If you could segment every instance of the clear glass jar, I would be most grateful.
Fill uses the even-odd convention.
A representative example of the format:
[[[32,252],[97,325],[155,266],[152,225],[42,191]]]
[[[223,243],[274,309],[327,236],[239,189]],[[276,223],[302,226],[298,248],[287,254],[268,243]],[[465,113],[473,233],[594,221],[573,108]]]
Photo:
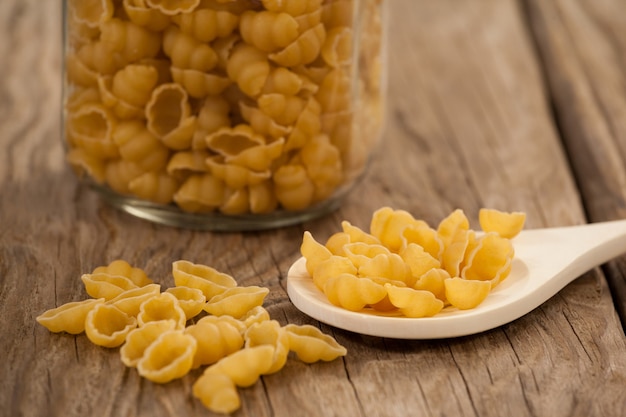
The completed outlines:
[[[65,56],[64,129],[68,162],[81,177],[113,205],[142,218],[169,225],[210,230],[257,230],[289,225],[317,217],[336,208],[343,197],[363,173],[381,134],[385,111],[384,0],[104,0],[98,1],[64,0]]]

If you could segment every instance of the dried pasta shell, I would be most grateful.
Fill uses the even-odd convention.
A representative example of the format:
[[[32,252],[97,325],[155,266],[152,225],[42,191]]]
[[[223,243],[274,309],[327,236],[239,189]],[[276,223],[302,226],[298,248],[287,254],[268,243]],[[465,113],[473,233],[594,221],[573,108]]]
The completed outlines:
[[[237,319],[231,316],[227,315],[218,316],[212,315],[208,315],[201,318],[197,323],[213,323],[215,324],[226,323],[237,329],[242,337],[247,329],[246,324],[242,320],[245,316]],[[257,310],[256,306],[253,310]]]
[[[274,355],[274,347],[270,345],[260,345],[253,347],[239,350],[225,357],[209,367],[205,370],[205,374],[220,374],[228,376],[238,387],[247,387],[251,386],[264,374],[271,368]]]
[[[223,181],[210,174],[195,174],[187,178],[173,197],[177,205],[186,211],[196,213],[204,213],[213,211],[224,203],[226,196],[226,187]]]
[[[329,237],[325,243],[325,247],[334,255],[345,257],[347,256],[345,249],[345,245],[351,243],[350,235],[344,232],[336,232]]]
[[[97,41],[95,42],[87,43],[79,48],[76,53],[77,57],[75,58],[84,66],[94,71],[99,75],[112,75],[123,67],[128,64],[128,60],[118,51],[113,50],[113,46],[101,41]]]
[[[197,342],[193,337],[184,333],[180,330],[171,330],[163,333],[151,344],[145,349],[144,354],[137,364],[138,374],[151,381],[159,383],[166,383],[185,375],[190,371],[197,348]]]
[[[271,71],[271,67],[266,54],[253,46],[242,43],[232,49],[229,60],[227,61],[226,68],[227,73],[230,79],[234,81],[245,94],[251,97],[256,97],[262,90]]]
[[[189,326],[185,329],[185,334],[188,334],[196,340],[198,348],[194,357],[192,368],[194,369],[204,365],[210,365],[235,352],[242,348],[244,344],[244,339],[237,327],[226,321],[208,321],[201,319],[197,324]]]
[[[208,172],[209,167],[207,165],[205,161],[209,156],[209,152],[197,150],[198,151],[180,151],[173,154],[167,164],[166,171],[169,175],[182,181],[193,174],[200,174]]]
[[[263,374],[271,374],[277,372],[282,369],[286,362],[289,352],[289,336],[276,320],[268,320],[263,322],[255,323],[249,327],[245,334],[245,347],[250,348],[263,345],[270,345],[274,347],[274,354],[271,367]]]
[[[90,67],[80,59],[79,54],[71,53],[66,56],[65,65],[65,72],[67,81],[75,85],[85,87],[90,87],[97,86],[97,80],[99,75],[99,72]]]
[[[351,242],[361,242],[367,244],[375,244],[382,245],[379,239],[372,235],[364,231],[360,228],[356,226],[345,220],[341,222],[343,232],[349,235]]]
[[[178,300],[180,306],[183,310],[187,320],[188,320],[196,316],[201,312],[206,301],[206,298],[204,294],[200,289],[180,286],[168,288],[165,292],[173,294]]]
[[[352,61],[353,41],[353,35],[351,27],[338,27],[327,30],[327,35],[324,43],[321,49],[321,55],[324,60],[332,68],[350,65]]]
[[[511,239],[518,235],[523,228],[525,223],[526,215],[524,212],[505,212],[493,209],[487,209],[483,208],[479,210],[479,221],[481,229],[487,233],[494,232],[504,238]]]
[[[301,254],[306,260],[306,268],[308,273],[312,278],[317,267],[323,262],[332,257],[332,254],[325,246],[315,240],[315,239],[309,231],[304,231],[302,242],[300,249]]]
[[[237,389],[235,384],[230,377],[224,374],[209,372],[205,372],[193,385],[193,395],[201,401],[203,405],[211,411],[216,413],[229,414],[240,408],[241,403]]]
[[[125,67],[114,75],[112,86],[112,93],[124,101],[134,106],[139,107],[145,106],[150,99],[152,92],[159,80],[159,74],[155,66],[139,64],[133,64]]]
[[[439,260],[432,257],[432,255],[425,251],[423,247],[411,242],[406,248],[401,251],[400,255],[403,260],[409,267],[414,280],[418,279],[425,273],[434,268],[440,268],[441,264]],[[412,286],[413,284],[406,283]]]
[[[321,23],[323,13],[321,8],[315,10],[306,12],[295,16],[295,20],[297,21],[300,32],[303,32]]]
[[[130,194],[129,185],[132,180],[142,175],[145,171],[139,163],[122,159],[112,161],[106,164],[105,169],[105,179],[110,188],[120,194]]]
[[[256,323],[260,323],[264,321],[270,320],[270,316],[268,311],[262,306],[256,306],[248,311],[245,315],[239,318],[239,319],[244,325],[247,329]]]
[[[213,175],[224,182],[229,188],[238,189],[248,186],[260,184],[267,180],[271,177],[271,172],[268,168],[262,172],[255,171],[247,167],[234,164],[235,163],[225,163],[223,157],[217,156],[206,158],[206,164]]]
[[[258,184],[248,186],[250,212],[254,214],[268,214],[274,212],[278,206],[278,201],[275,195],[271,179]]]
[[[442,255],[442,259],[441,266],[449,272],[451,276],[455,277],[460,275],[461,265],[465,257],[466,251],[470,243],[474,238],[474,232],[470,230],[459,229],[446,246]]]
[[[269,59],[279,65],[287,67],[293,67],[312,63],[318,56],[326,36],[324,25],[320,23],[304,32],[295,40],[289,45],[283,49],[277,52],[269,54]]]
[[[437,231],[445,247],[449,246],[451,242],[454,238],[458,230],[469,230],[469,221],[461,209],[456,209],[440,222],[437,228]]]
[[[171,68],[173,80],[183,86],[190,96],[194,98],[202,98],[210,96],[220,95],[232,82],[229,78],[219,75],[205,72],[194,69],[182,69],[173,67]]]
[[[272,68],[270,73],[263,88],[262,93],[266,94],[273,93],[289,96],[293,96],[299,93],[305,85],[303,77],[287,68],[281,67]]]
[[[358,269],[348,257],[334,255],[320,263],[315,268],[312,274],[313,281],[319,290],[323,291],[326,283],[330,278],[344,273],[353,275],[357,275]]]
[[[403,245],[403,239],[402,241],[403,231],[410,225],[416,225],[417,221],[409,212],[402,210],[394,210],[388,207],[384,207],[377,210],[373,213],[370,225],[370,233],[381,241],[382,244],[394,252],[398,252]]]
[[[98,272],[91,274],[82,274],[81,279],[85,286],[86,292],[93,298],[103,298],[108,301],[116,297],[125,291],[139,287],[130,279],[121,275],[115,275],[104,272]]]
[[[166,167],[170,156],[170,150],[154,135],[148,130],[145,123],[140,120],[129,120],[118,123],[113,132],[113,141],[118,147],[119,153],[122,159],[136,163],[140,167],[142,171],[159,171]]]
[[[316,327],[309,325],[299,325],[289,324],[283,327],[288,334],[290,350],[296,353],[297,357],[305,363],[313,363],[319,361],[331,361],[347,354],[346,348],[341,345],[332,337],[323,333]]]
[[[292,95],[287,95],[276,93],[261,94],[257,100],[259,108],[262,111],[279,124],[284,125],[293,125],[304,109],[307,102],[305,99]]]
[[[427,252],[436,259],[441,260],[444,249],[444,245],[436,230],[433,229],[427,225],[421,225],[408,225],[402,232],[402,246],[405,247],[412,243],[420,245]]]
[[[102,159],[114,158],[118,156],[118,149],[112,138],[112,133],[117,122],[112,112],[103,105],[93,103],[89,103],[68,115],[67,132],[70,141],[92,156]]]
[[[71,16],[78,22],[92,28],[97,28],[103,23],[111,19],[114,12],[113,0],[71,0],[68,4],[68,9]]]
[[[118,275],[123,276],[131,280],[136,286],[142,287],[153,283],[153,280],[149,278],[143,269],[131,266],[126,260],[118,259],[113,261],[106,266],[102,266],[95,268],[92,272],[93,274],[102,273],[106,273],[112,275]]]
[[[354,275],[347,273],[342,273],[340,275],[329,277],[324,284],[324,292],[330,302],[335,305],[351,311],[360,311],[367,305],[378,303],[387,296],[387,292],[383,286],[367,278],[360,278]]]
[[[244,214],[249,212],[249,194],[247,188],[241,188],[236,190],[229,190],[229,192],[225,199],[224,203],[219,207],[219,212],[229,215],[237,215]]]
[[[222,97],[207,97],[203,102],[202,106],[199,111],[197,118],[197,128],[192,140],[192,148],[195,150],[201,150],[206,148],[206,144],[205,139],[207,135],[215,132],[222,127],[231,127],[230,115],[230,104]]]
[[[189,148],[191,143],[196,124],[196,120],[195,116],[190,116],[191,111],[188,99],[188,94],[179,84],[173,83],[167,83],[159,86],[153,90],[150,101],[147,103],[145,111],[147,122],[147,127],[150,132],[162,140],[165,145],[172,149],[180,150]]]
[[[399,287],[389,284],[384,284],[388,294],[390,302],[395,306],[407,317],[413,318],[430,317],[438,313],[443,307],[444,303],[429,291],[420,290],[416,290],[412,288],[404,287]]]
[[[81,301],[67,303],[53,309],[47,310],[36,318],[37,322],[52,332],[66,332],[72,334],[77,334],[82,333],[85,329],[85,320],[88,313],[97,305],[105,302],[104,298],[98,299],[89,299]]]
[[[185,312],[180,306],[178,299],[172,293],[163,292],[144,301],[140,306],[140,310],[137,319],[139,326],[142,326],[149,322],[165,320],[173,320],[176,324],[177,329],[185,328],[186,320]]]
[[[106,303],[113,305],[130,316],[137,316],[140,311],[140,307],[143,302],[159,294],[160,292],[160,284],[148,284],[141,287],[126,290]]]
[[[165,172],[157,172],[151,171],[143,174],[135,178],[129,182],[128,187],[129,191],[143,200],[150,201],[160,204],[168,204],[173,201],[173,197],[179,187],[179,181],[169,175]]]
[[[248,125],[240,124],[232,128],[224,127],[219,129],[206,137],[206,142],[207,146],[210,150],[226,157],[235,157],[243,151],[256,146],[265,144],[265,138],[257,133]]]
[[[217,295],[222,293],[228,289],[237,286],[237,281],[229,275],[218,271],[211,267],[199,264],[195,264],[184,260],[174,261],[172,268],[172,272],[176,286],[180,286],[200,289],[208,300]]]
[[[444,280],[450,278],[450,274],[446,270],[439,268],[433,268],[423,274],[422,274],[412,287],[415,289],[429,291],[439,299],[445,302],[446,300]]]
[[[258,108],[247,104],[243,100],[240,104],[240,110],[244,118],[249,124],[253,130],[267,136],[274,138],[280,138],[286,136],[292,131],[292,127],[280,125],[269,116]]]
[[[273,52],[289,45],[299,36],[299,26],[294,17],[286,13],[266,11],[247,11],[242,14],[239,29],[242,37],[245,42],[254,46],[264,52]]]
[[[129,332],[137,326],[137,320],[133,317],[128,315],[113,305],[107,304],[97,304],[94,308],[90,310],[85,319],[85,332],[89,340],[94,344],[105,347],[117,347],[123,344]]]
[[[136,367],[138,363],[144,356],[145,351],[151,344],[157,340],[160,335],[166,332],[175,330],[176,324],[173,320],[161,320],[147,323],[140,327],[136,328],[129,332],[124,343],[120,349],[120,356],[123,363],[129,367]]]
[[[159,10],[163,14],[171,16],[177,15],[181,13],[188,13],[192,12],[197,8],[200,3],[200,0],[145,0],[147,5],[152,8]]]
[[[225,162],[243,167],[258,172],[269,171],[276,159],[283,155],[284,139],[281,138],[272,142],[251,147],[243,150],[236,155],[225,157]]]
[[[471,280],[488,280],[493,282],[494,286],[506,278],[510,272],[511,264],[514,254],[514,248],[510,241],[493,232],[487,234],[480,238],[479,242],[469,255],[466,264],[461,273],[461,277]]]
[[[211,298],[204,307],[205,311],[216,316],[227,315],[237,318],[244,316],[247,312],[253,308],[263,304],[265,298],[269,292],[269,288],[254,286],[249,286],[245,287],[237,287],[229,288],[225,291]]]
[[[209,71],[215,68],[218,63],[218,57],[216,53],[209,44],[204,43],[191,36],[184,33],[174,25],[164,32],[163,39],[163,50],[170,59],[173,67],[181,69],[193,69],[199,71]]]
[[[388,248],[380,244],[370,244],[358,241],[353,242],[355,243],[348,243],[344,245],[343,250],[344,254],[350,261],[354,265],[358,268],[369,262],[373,258],[378,255],[386,255],[391,254]]]
[[[128,62],[134,62],[148,58],[154,58],[161,49],[161,33],[151,31],[130,21],[114,18],[101,25],[101,42],[113,51],[117,52]]]
[[[446,298],[449,303],[462,310],[474,308],[480,304],[488,295],[491,290],[492,286],[490,281],[467,280],[459,277],[449,278],[444,281]]]
[[[130,21],[140,26],[146,27],[147,29],[158,32],[163,30],[171,24],[170,16],[163,14],[160,10],[150,7],[145,4],[145,0],[123,0],[123,8]]]
[[[299,155],[308,175],[315,187],[314,201],[320,201],[326,199],[331,195],[343,179],[341,156],[339,150],[332,144],[327,136],[322,133],[311,138],[304,146],[301,150]]]
[[[320,102],[323,113],[336,114],[340,115],[344,114],[351,116],[349,112],[353,107],[353,96],[351,92],[352,86],[352,80],[349,72],[341,68],[337,68],[330,71],[324,78],[320,85],[315,97]]]
[[[310,140],[318,135],[321,131],[321,106],[312,96],[308,101],[296,120],[292,131],[289,135],[285,146],[285,150],[288,150],[301,148],[307,144]]]
[[[304,166],[295,164],[281,165],[275,172],[273,176],[276,197],[281,205],[287,210],[292,211],[298,211],[306,208],[313,204],[315,195],[315,186],[312,180],[310,179]]]
[[[239,24],[239,15],[226,10],[216,10],[209,8],[199,8],[191,12],[174,15],[172,19],[180,28],[182,32],[192,36],[200,41],[207,43],[213,41],[217,38],[224,38],[232,34]]]
[[[119,98],[112,92],[113,78],[110,76],[99,76],[97,81],[102,99],[102,103],[113,111],[116,116],[121,119],[134,119],[143,117],[144,109],[133,105]]]

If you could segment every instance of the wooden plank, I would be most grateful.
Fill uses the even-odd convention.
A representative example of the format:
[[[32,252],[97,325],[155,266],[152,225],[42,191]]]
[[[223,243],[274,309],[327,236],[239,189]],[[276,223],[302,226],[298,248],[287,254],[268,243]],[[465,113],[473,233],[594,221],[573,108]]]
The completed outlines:
[[[151,384],[120,363],[118,350],[94,347],[84,336],[54,335],[35,323],[35,317],[48,308],[86,297],[79,275],[119,257],[143,268],[163,286],[172,285],[171,262],[180,258],[207,264],[235,276],[242,285],[265,285],[271,290],[265,306],[279,323],[314,324],[335,337],[350,350],[344,360],[306,365],[292,357],[281,372],[265,377],[253,387],[240,390],[243,405],[237,416],[434,416],[568,415],[619,416],[626,405],[623,388],[626,377],[626,345],[603,275],[596,270],[579,279],[535,311],[507,326],[479,335],[450,340],[430,341],[391,340],[365,336],[321,325],[296,310],[285,293],[285,273],[297,256],[303,229],[322,239],[337,231],[342,218],[366,228],[373,210],[385,205],[408,210],[434,225],[455,208],[462,208],[474,222],[480,206],[528,212],[528,227],[567,225],[584,222],[579,196],[552,120],[540,70],[522,14],[513,0],[391,0],[389,121],[383,143],[369,173],[335,214],[298,226],[260,233],[210,233],[176,229],[149,224],[108,207],[93,193],[80,187],[63,161],[61,141],[58,136],[60,88],[59,2],[4,0],[0,3],[0,52],[12,53],[10,63],[0,68],[0,193],[0,220],[0,355],[0,414],[10,416],[212,416],[191,395],[191,387],[201,371],[165,385]]]
[[[624,7],[620,0],[594,1],[544,1],[528,0],[526,4],[530,25],[535,36],[538,50],[542,58],[565,148],[569,154],[590,221],[603,221],[625,218],[626,213],[626,75],[624,71],[626,51],[626,20],[623,13],[615,12]],[[607,264],[607,277],[622,323],[626,327],[626,279],[625,258]]]

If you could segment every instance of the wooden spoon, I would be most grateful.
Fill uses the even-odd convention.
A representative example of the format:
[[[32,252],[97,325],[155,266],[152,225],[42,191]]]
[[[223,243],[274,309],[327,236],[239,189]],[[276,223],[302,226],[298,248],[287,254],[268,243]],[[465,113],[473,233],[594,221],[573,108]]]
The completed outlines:
[[[471,310],[459,310],[449,306],[431,318],[408,318],[395,315],[384,315],[365,309],[359,312],[354,312],[332,305],[312,281],[305,268],[305,258],[299,258],[288,271],[287,292],[293,304],[304,313],[324,323],[347,330],[373,336],[407,339],[431,339],[455,337],[482,332],[510,322],[528,313],[553,296],[564,287],[585,272],[621,254],[626,252],[626,220],[621,220],[566,227],[524,230],[513,239],[515,255],[509,277],[494,289],[483,303]]]

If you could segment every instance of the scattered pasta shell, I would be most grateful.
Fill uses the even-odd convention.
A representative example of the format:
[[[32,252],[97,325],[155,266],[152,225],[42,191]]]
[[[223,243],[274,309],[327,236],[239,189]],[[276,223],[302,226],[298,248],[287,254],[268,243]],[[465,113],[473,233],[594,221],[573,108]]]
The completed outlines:
[[[128,315],[113,305],[105,304],[97,304],[94,308],[90,310],[85,319],[85,332],[90,341],[97,345],[110,348],[117,347],[123,344],[129,332],[137,326],[137,320],[133,317]]]
[[[453,278],[444,279],[446,299],[452,305],[462,310],[474,308],[484,301],[491,289],[491,282],[487,281],[469,280],[457,277]]]
[[[92,274],[105,273],[112,275],[124,276],[132,281],[136,286],[142,287],[153,283],[153,280],[149,278],[143,269],[134,267],[124,260],[118,259],[113,261],[106,266],[102,266],[95,268],[92,272]]]
[[[174,287],[168,288],[165,292],[172,294],[177,298],[180,306],[184,312],[187,320],[188,320],[196,316],[202,311],[207,298],[200,289],[180,286]]]
[[[417,290],[408,287],[404,288],[395,286],[388,284],[384,284],[388,294],[390,302],[395,306],[407,317],[414,318],[429,317],[433,316],[442,310],[444,303],[429,291]]]
[[[344,273],[337,276],[334,276],[327,279],[324,286],[324,292],[331,303],[335,305],[351,311],[361,311],[366,305],[375,304],[381,301],[387,294],[384,287],[367,278],[360,278],[350,274]]]
[[[200,289],[208,300],[217,295],[222,293],[228,289],[237,286],[237,281],[228,274],[222,273],[211,267],[199,264],[195,264],[185,260],[179,260],[172,263],[172,272],[176,286],[180,286]]]
[[[235,352],[242,348],[244,344],[244,340],[242,335],[238,328],[232,323],[225,320],[206,320],[202,319],[197,323],[188,327],[183,331],[195,338],[198,348],[194,357],[192,367],[194,369],[203,365],[210,365]]]
[[[475,248],[468,256],[465,268],[462,270],[461,277],[471,280],[490,280],[497,284],[508,276],[514,254],[514,249],[510,240],[504,238],[495,233],[488,233],[481,238]]]
[[[93,298],[103,298],[108,301],[116,297],[125,291],[139,287],[132,281],[132,280],[122,275],[115,275],[103,272],[97,272],[99,273],[87,274],[83,274],[81,277],[82,282],[84,283],[86,292]]]
[[[52,332],[66,332],[72,334],[77,334],[82,333],[85,329],[85,320],[87,315],[96,305],[104,303],[104,298],[98,299],[91,299],[75,302],[70,302],[53,309],[47,310],[36,318],[37,322]]]
[[[230,377],[224,374],[211,372],[205,372],[193,385],[193,393],[194,397],[198,398],[206,408],[215,413],[230,414],[240,408],[241,403],[237,389],[235,384]]]
[[[319,361],[331,361],[347,354],[346,348],[339,344],[333,337],[323,333],[316,327],[309,325],[301,325],[289,324],[283,327],[289,336],[289,346],[291,351],[295,352],[298,358],[306,363],[313,363]]]
[[[129,332],[124,343],[120,349],[120,356],[123,363],[129,367],[136,367],[138,363],[143,357],[146,349],[162,334],[168,331],[174,330],[176,326],[175,322],[171,320],[162,320],[147,323],[140,327],[136,328]]]
[[[493,209],[483,208],[479,210],[479,221],[481,229],[487,233],[494,232],[504,238],[511,239],[518,235],[521,231],[523,229],[526,217],[526,213],[522,212],[505,212]]]
[[[260,323],[264,321],[270,320],[270,316],[268,311],[262,306],[256,306],[248,311],[245,315],[238,319],[245,325],[246,329],[251,327],[254,324]]]
[[[113,305],[123,311],[128,315],[136,317],[139,313],[141,304],[150,298],[159,294],[160,292],[160,284],[148,284],[142,287],[132,288],[121,293],[114,298],[107,301],[107,303]]]
[[[227,356],[205,370],[206,373],[227,375],[238,387],[247,387],[251,386],[258,380],[260,376],[268,372],[273,363],[274,353],[275,347],[266,344],[239,350]]]
[[[271,367],[263,374],[271,374],[277,372],[283,368],[287,360],[289,352],[289,337],[287,333],[276,320],[269,320],[256,323],[249,327],[245,334],[245,347],[249,348],[262,345],[270,345],[274,347],[274,354]]]
[[[262,305],[265,298],[269,292],[269,288],[254,286],[249,286],[245,287],[236,287],[230,288],[220,294],[213,297],[204,306],[205,311],[216,316],[227,315],[237,318],[244,316],[248,311],[257,306]]]
[[[148,299],[140,305],[140,310],[137,319],[139,326],[142,326],[149,322],[164,320],[173,320],[176,324],[176,329],[181,329],[185,327],[186,321],[186,316],[184,310],[180,307],[178,299],[171,293],[164,292]]]
[[[165,383],[181,377],[185,375],[190,371],[197,348],[197,341],[191,336],[186,334],[181,330],[171,330],[163,333],[151,344],[145,350],[143,356],[137,364],[137,369],[140,375],[151,381],[159,383]]]

